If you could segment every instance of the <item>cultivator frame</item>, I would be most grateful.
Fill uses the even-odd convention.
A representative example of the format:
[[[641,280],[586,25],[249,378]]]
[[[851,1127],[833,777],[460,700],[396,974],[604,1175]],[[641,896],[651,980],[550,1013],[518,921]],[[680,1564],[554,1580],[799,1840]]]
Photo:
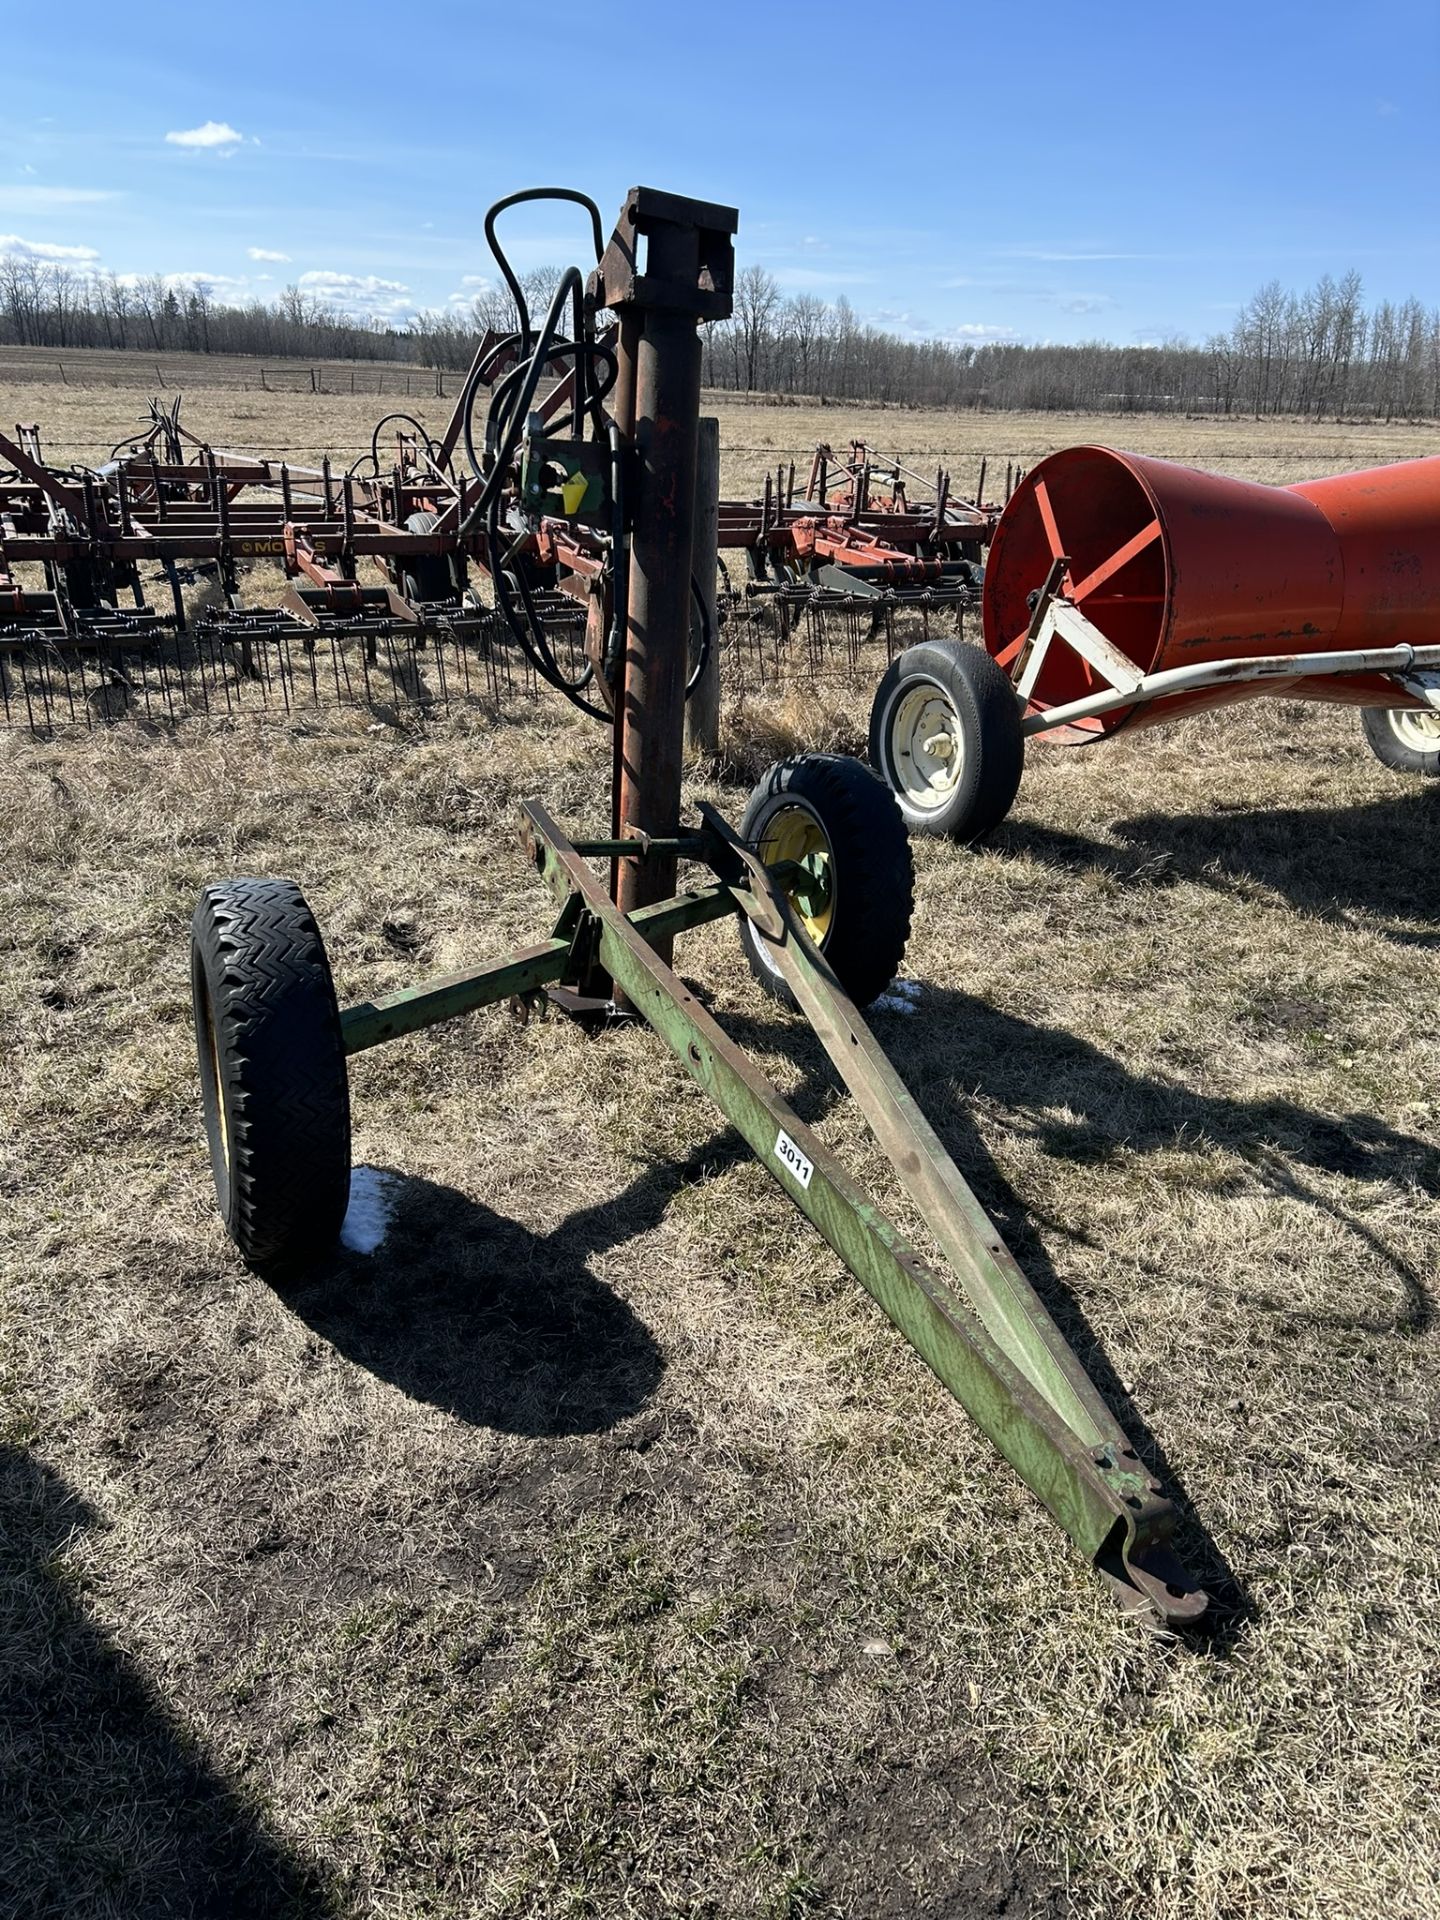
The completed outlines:
[[[866,1025],[838,972],[806,927],[833,926],[828,909],[845,897],[833,836],[818,851],[766,861],[708,805],[692,829],[681,827],[681,752],[688,658],[700,356],[696,322],[730,311],[735,211],[635,188],[589,282],[586,308],[618,315],[609,411],[593,423],[626,475],[623,525],[605,563],[624,642],[614,657],[603,652],[614,745],[610,835],[571,840],[534,800],[522,808],[522,842],[558,910],[549,938],[489,963],[338,1010],[309,912],[293,893],[291,919],[250,936],[264,891],[291,883],[240,881],[208,889],[197,909],[194,968],[199,1063],[222,1211],[237,1240],[278,1262],[312,1250],[320,1185],[295,1176],[306,1145],[284,1077],[302,1053],[312,1062],[305,1113],[329,1108],[349,1150],[345,1058],[506,999],[525,1012],[550,1003],[602,1027],[617,1018],[643,1019],[739,1131],[765,1168],[863,1284],[1126,1604],[1179,1627],[1198,1618],[1208,1600],[1172,1552],[1175,1513]],[[950,1264],[949,1278],[925,1261],[728,1035],[670,963],[673,941],[686,929],[734,917],[809,1022],[889,1157],[897,1182]],[[274,1202],[286,1218],[265,1228],[264,1147],[254,1139],[260,1111],[293,1133],[275,1147]],[[227,995],[243,991],[247,937],[256,940],[257,998],[238,1007]],[[877,804],[894,813],[888,794],[854,763],[847,764]],[[564,348],[575,366],[599,366],[587,337]],[[300,945],[289,973],[277,931],[284,923]],[[497,441],[516,454],[512,414],[503,413]],[[495,500],[506,455],[481,477]],[[699,885],[678,886],[680,861],[701,869]],[[334,1174],[338,1133],[321,1158]],[[530,347],[534,369],[551,336]],[[346,1197],[333,1196],[337,1232]]]
[[[149,427],[98,467],[62,469],[45,459],[37,425],[0,433],[0,718],[34,726],[138,708],[152,718],[243,707],[252,691],[287,708],[326,689],[337,700],[446,699],[453,683],[497,697],[529,663],[506,646],[511,626],[474,586],[495,571],[496,555],[475,510],[481,484],[461,466],[474,396],[513,375],[517,356],[510,336],[484,335],[445,429],[436,439],[408,412],[385,415],[371,434],[371,450],[346,471],[207,445],[181,422],[179,400],[150,403]],[[819,446],[804,494],[796,495],[794,465],[768,476],[761,500],[720,502],[720,559],[744,554],[746,578],[719,595],[718,623],[773,644],[752,649],[755,674],[788,660],[788,643],[806,622],[814,667],[838,624],[855,649],[880,634],[893,647],[896,613],[944,616],[957,634],[980,601],[979,559],[1002,509],[983,505],[984,462],[975,504],[958,499],[943,468],[932,483],[857,439],[843,459]],[[544,490],[548,451],[577,445],[574,369],[535,398],[519,495],[528,516],[502,554],[556,648],[577,668],[589,657],[602,699],[609,681],[600,656],[616,610],[600,603],[609,530]],[[288,583],[271,607],[243,604],[241,571],[263,561],[278,563]],[[208,575],[215,595],[190,614],[182,587]],[[18,568],[44,569],[44,590],[22,586]],[[159,568],[158,605],[148,604],[144,567]],[[734,676],[743,685],[749,661],[740,647]],[[613,350],[619,330],[607,327],[597,344]],[[381,583],[362,583],[366,563],[379,567]]]
[[[792,620],[798,612],[845,608],[867,611],[874,627],[898,608],[912,608],[926,615],[947,611],[960,617],[980,604],[980,561],[1002,508],[982,505],[986,463],[982,462],[975,503],[954,498],[950,474],[941,467],[931,484],[893,456],[882,456],[858,439],[842,460],[827,443],[816,447],[804,494],[797,495],[794,463],[768,474],[761,501],[720,503],[719,549],[744,552],[749,569],[743,599],[777,606]]]

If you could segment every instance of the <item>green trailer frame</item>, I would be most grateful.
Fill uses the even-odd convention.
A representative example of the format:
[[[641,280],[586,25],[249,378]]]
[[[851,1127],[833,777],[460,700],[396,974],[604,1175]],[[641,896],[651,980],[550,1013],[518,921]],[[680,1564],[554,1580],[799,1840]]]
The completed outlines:
[[[548,993],[569,1011],[609,1008],[612,994],[643,1018],[741,1134],[759,1161],[812,1223],[1126,1605],[1177,1628],[1199,1619],[1209,1600],[1171,1550],[1176,1514],[861,1016],[798,920],[784,892],[801,878],[788,864],[768,869],[711,807],[700,807],[701,826],[679,837],[570,841],[537,802],[523,808],[523,843],[560,909],[550,939],[482,966],[350,1007],[340,1017],[346,1055],[507,999],[530,1003]],[[850,1090],[951,1270],[948,1278],[926,1262],[722,1028],[656,949],[687,929],[744,914]],[[626,913],[613,900],[590,861],[693,862],[708,870],[706,882]]]

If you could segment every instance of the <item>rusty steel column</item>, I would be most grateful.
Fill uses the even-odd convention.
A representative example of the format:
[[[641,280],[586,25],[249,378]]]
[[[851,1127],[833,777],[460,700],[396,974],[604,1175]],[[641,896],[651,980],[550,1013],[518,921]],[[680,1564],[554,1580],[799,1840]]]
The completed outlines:
[[[617,376],[609,408],[626,451],[633,449],[635,429],[635,375],[638,350],[640,315],[633,307],[619,315],[616,347]],[[623,646],[615,668],[613,687],[613,710],[611,814],[611,837],[620,836],[619,802],[625,679],[625,654]],[[627,530],[625,554],[616,556],[617,576],[629,578],[629,535]],[[611,861],[611,897],[618,900],[620,861]]]
[[[634,338],[632,457],[628,469],[630,544],[623,679],[618,691],[614,821],[618,837],[673,836],[678,830],[691,613],[692,541],[701,362],[698,322],[728,317],[731,307],[736,211],[640,187],[632,190],[591,287],[592,298],[618,314],[623,338]],[[666,898],[675,890],[674,858],[617,862],[615,897],[624,912]]]
[[[640,342],[636,387],[637,502],[632,540],[617,804],[620,838],[636,832],[673,837],[679,830],[685,689],[689,666],[692,596],[692,531],[701,352],[694,320],[682,314],[650,313]],[[670,896],[676,883],[673,859],[622,862],[618,903],[625,912]]]

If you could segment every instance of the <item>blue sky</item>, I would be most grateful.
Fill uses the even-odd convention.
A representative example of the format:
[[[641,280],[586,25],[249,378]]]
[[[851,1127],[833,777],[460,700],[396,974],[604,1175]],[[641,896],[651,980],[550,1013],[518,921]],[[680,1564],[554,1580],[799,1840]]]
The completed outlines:
[[[847,297],[860,315],[903,332],[966,339],[1204,338],[1272,274],[1291,287],[1357,267],[1369,297],[1440,299],[1440,171],[1432,130],[1440,91],[1440,0],[1186,5],[947,4],[673,5],[416,5],[99,4],[0,6],[0,246],[131,273],[202,274],[222,296],[272,295],[291,280],[351,310],[390,314],[446,305],[494,274],[481,229],[489,201],[540,181],[582,187],[610,221],[630,183],[643,182],[738,205],[740,259],[764,264],[788,291]],[[506,226],[520,266],[577,258],[584,241],[576,222],[520,209]]]

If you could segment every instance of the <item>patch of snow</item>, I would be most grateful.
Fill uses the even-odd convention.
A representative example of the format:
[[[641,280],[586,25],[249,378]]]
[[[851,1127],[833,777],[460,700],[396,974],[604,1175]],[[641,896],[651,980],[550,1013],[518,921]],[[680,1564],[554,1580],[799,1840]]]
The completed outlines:
[[[919,1002],[924,990],[921,982],[896,978],[886,991],[871,1003],[874,1008],[889,1012],[913,1014],[919,1011]]]
[[[395,1190],[400,1183],[397,1176],[366,1166],[352,1168],[347,1212],[341,1227],[340,1240],[344,1247],[362,1254],[372,1254],[383,1244],[388,1228]]]

